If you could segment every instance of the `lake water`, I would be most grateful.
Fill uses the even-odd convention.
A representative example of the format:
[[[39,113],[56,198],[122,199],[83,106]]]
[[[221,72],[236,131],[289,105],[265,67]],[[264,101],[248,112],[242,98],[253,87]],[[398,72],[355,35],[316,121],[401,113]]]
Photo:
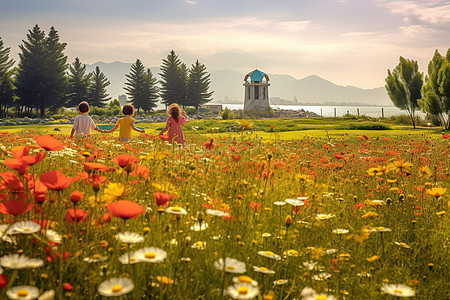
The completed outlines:
[[[393,106],[313,106],[291,105],[271,105],[271,107],[275,109],[298,110],[304,109],[302,110],[313,112],[319,115],[326,117],[334,117],[336,112],[336,116],[339,117],[349,113],[353,115],[357,115],[359,110],[359,115],[365,115],[373,117],[382,117],[382,109],[384,112],[384,117],[388,117],[401,114],[406,114],[406,111],[403,111]],[[243,109],[243,104],[221,104],[224,109],[226,107],[233,110]]]

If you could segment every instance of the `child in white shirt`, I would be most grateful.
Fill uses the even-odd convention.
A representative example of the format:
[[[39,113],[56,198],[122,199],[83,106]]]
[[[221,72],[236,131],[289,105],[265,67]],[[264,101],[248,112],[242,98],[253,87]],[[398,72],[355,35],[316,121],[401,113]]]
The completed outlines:
[[[88,115],[89,109],[89,105],[85,100],[78,105],[78,110],[80,114],[75,118],[73,127],[71,133],[70,137],[72,138],[74,135],[79,135],[81,134],[86,135],[90,135],[92,129],[96,131],[103,132],[103,131],[98,128],[95,124],[92,118]]]

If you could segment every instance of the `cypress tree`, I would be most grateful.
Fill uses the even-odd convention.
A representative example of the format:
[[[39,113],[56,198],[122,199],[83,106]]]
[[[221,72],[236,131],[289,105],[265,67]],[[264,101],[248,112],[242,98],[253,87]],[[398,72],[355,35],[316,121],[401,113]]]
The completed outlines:
[[[146,113],[156,107],[159,97],[159,89],[157,85],[158,81],[157,81],[156,77],[154,77],[150,69],[147,69],[147,73],[145,74],[146,84],[146,97],[144,97],[148,100],[143,104],[143,109]]]
[[[108,101],[111,100],[105,88],[110,85],[110,82],[105,75],[101,72],[99,67],[97,65],[95,71],[91,72],[90,79],[90,83],[88,91],[88,103],[92,106],[105,107]]]

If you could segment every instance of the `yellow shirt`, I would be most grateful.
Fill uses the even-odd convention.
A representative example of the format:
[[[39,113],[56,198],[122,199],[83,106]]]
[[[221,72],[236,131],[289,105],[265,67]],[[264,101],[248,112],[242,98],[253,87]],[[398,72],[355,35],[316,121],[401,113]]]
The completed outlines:
[[[130,116],[126,116],[120,119],[119,119],[116,125],[118,125],[120,126],[120,130],[119,137],[126,137],[131,138],[132,134],[132,128],[131,124],[136,121]]]

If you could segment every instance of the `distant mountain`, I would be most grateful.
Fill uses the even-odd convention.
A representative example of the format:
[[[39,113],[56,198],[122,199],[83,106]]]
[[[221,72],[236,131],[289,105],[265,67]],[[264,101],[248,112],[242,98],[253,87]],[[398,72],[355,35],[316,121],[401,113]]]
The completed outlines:
[[[332,103],[337,104],[348,104],[353,103],[369,105],[392,105],[384,87],[369,89],[364,89],[352,86],[340,86],[315,75],[308,76],[302,79],[296,79],[290,75],[280,74],[268,74],[270,79],[269,97],[280,98],[283,103],[288,102],[294,103],[294,96],[298,103],[314,105],[321,104],[328,104]],[[243,81],[245,74],[229,70],[220,70],[216,71],[209,71],[211,75],[211,90],[214,91],[213,96],[213,101],[221,103],[243,103],[243,96],[244,92]],[[94,64],[85,66],[88,72],[93,71],[97,65],[100,69],[111,82],[108,91],[111,97],[116,98],[120,95],[125,93],[124,87],[126,80],[125,74],[129,74],[132,63],[117,62],[109,63],[98,62]],[[152,74],[159,79],[159,67],[151,67]]]

